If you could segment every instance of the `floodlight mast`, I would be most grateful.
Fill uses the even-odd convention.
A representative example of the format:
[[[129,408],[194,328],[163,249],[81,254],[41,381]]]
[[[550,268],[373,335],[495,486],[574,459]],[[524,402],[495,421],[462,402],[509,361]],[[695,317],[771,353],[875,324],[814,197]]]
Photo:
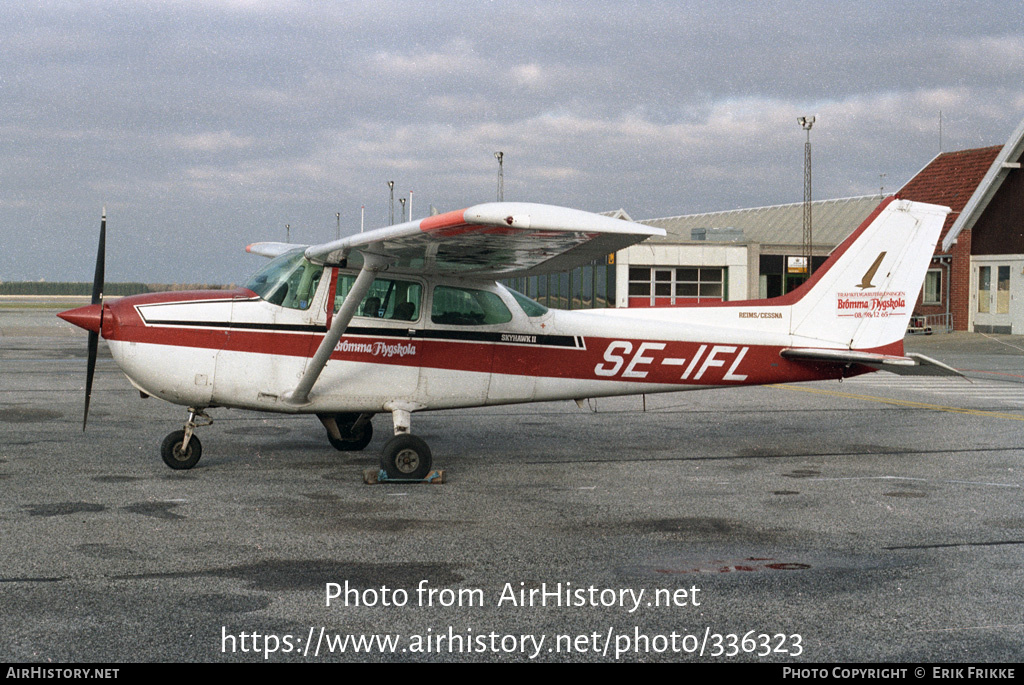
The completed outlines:
[[[503,151],[495,151],[494,156],[498,161],[499,166],[497,188],[497,199],[499,202],[503,201],[503,158],[504,154]]]
[[[394,181],[390,179],[387,183],[389,188],[390,193],[389,208],[389,225],[394,225]]]
[[[803,215],[803,251],[806,261],[806,267],[807,279],[811,277],[813,268],[812,264],[813,252],[812,225],[812,187],[810,131],[816,119],[815,115],[798,117],[798,123],[807,133],[807,138],[805,144],[804,167],[804,192]]]

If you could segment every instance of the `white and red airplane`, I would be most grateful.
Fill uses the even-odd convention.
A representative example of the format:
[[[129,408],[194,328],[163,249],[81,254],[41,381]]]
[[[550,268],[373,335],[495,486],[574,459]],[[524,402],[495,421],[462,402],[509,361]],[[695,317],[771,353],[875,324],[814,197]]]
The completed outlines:
[[[191,469],[201,457],[201,445],[193,429],[212,422],[205,410],[218,407],[318,416],[337,450],[363,450],[371,440],[373,415],[391,413],[394,435],[383,447],[381,466],[391,478],[421,479],[431,470],[431,449],[410,431],[411,414],[428,410],[841,378],[880,369],[909,374],[956,374],[956,370],[919,355],[904,355],[902,340],[948,209],[888,197],[836,250],[806,284],[781,298],[662,309],[551,310],[497,283],[496,279],[567,271],[664,231],[581,211],[536,204],[486,203],[309,247],[271,242],[250,245],[247,251],[274,258],[243,287],[230,291],[169,292],[102,301],[105,219],[102,227],[92,305],[61,313],[61,318],[90,331],[85,413],[87,417],[99,335],[106,339],[116,363],[142,395],[189,407],[185,427],[168,435],[162,445],[163,460],[173,469]]]

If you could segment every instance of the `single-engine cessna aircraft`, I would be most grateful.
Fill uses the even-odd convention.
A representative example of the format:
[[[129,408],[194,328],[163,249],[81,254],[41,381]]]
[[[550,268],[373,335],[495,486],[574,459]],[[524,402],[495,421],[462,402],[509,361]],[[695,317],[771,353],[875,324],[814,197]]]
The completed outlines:
[[[166,436],[161,457],[173,469],[189,469],[199,461],[202,449],[194,428],[213,422],[205,412],[215,406],[319,416],[335,449],[362,450],[371,441],[373,415],[391,413],[394,436],[384,444],[381,465],[390,478],[422,479],[431,469],[431,451],[424,441],[410,433],[411,414],[427,410],[841,378],[881,369],[906,374],[956,374],[956,370],[919,355],[904,355],[903,336],[948,209],[889,197],[841,244],[805,285],[779,298],[678,308],[555,311],[497,283],[497,279],[565,271],[664,232],[660,229],[571,209],[527,203],[487,203],[311,246],[256,242],[247,251],[273,259],[243,287],[230,291],[169,292],[102,301],[105,219],[102,225],[92,304],[59,315],[90,332],[85,411],[87,417],[99,335],[107,340],[114,360],[140,393],[189,407],[185,427]]]

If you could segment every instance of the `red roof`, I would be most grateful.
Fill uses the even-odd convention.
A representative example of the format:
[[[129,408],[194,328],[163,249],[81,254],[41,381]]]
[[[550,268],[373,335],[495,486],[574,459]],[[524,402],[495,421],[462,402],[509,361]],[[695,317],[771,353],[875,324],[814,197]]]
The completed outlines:
[[[943,237],[955,221],[1002,149],[1002,145],[939,154],[896,194],[899,198],[947,206],[953,210],[947,218],[942,233]]]

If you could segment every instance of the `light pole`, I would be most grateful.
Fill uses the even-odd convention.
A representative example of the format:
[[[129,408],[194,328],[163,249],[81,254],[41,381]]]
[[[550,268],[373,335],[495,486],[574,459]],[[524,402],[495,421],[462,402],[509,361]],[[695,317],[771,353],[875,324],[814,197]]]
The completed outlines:
[[[388,181],[388,185],[390,193],[389,210],[389,225],[394,225],[394,181],[392,180]]]
[[[497,199],[499,202],[503,201],[503,158],[504,154],[503,151],[498,151],[494,153],[494,157],[498,160],[499,168],[498,172],[497,191]]]
[[[804,167],[804,194],[803,217],[803,251],[806,258],[807,270],[807,277],[810,278],[813,270],[812,263],[813,242],[812,237],[812,220],[811,199],[812,195],[811,152],[810,131],[816,119],[814,115],[807,117],[798,117],[798,123],[807,133],[807,138],[805,144]]]

